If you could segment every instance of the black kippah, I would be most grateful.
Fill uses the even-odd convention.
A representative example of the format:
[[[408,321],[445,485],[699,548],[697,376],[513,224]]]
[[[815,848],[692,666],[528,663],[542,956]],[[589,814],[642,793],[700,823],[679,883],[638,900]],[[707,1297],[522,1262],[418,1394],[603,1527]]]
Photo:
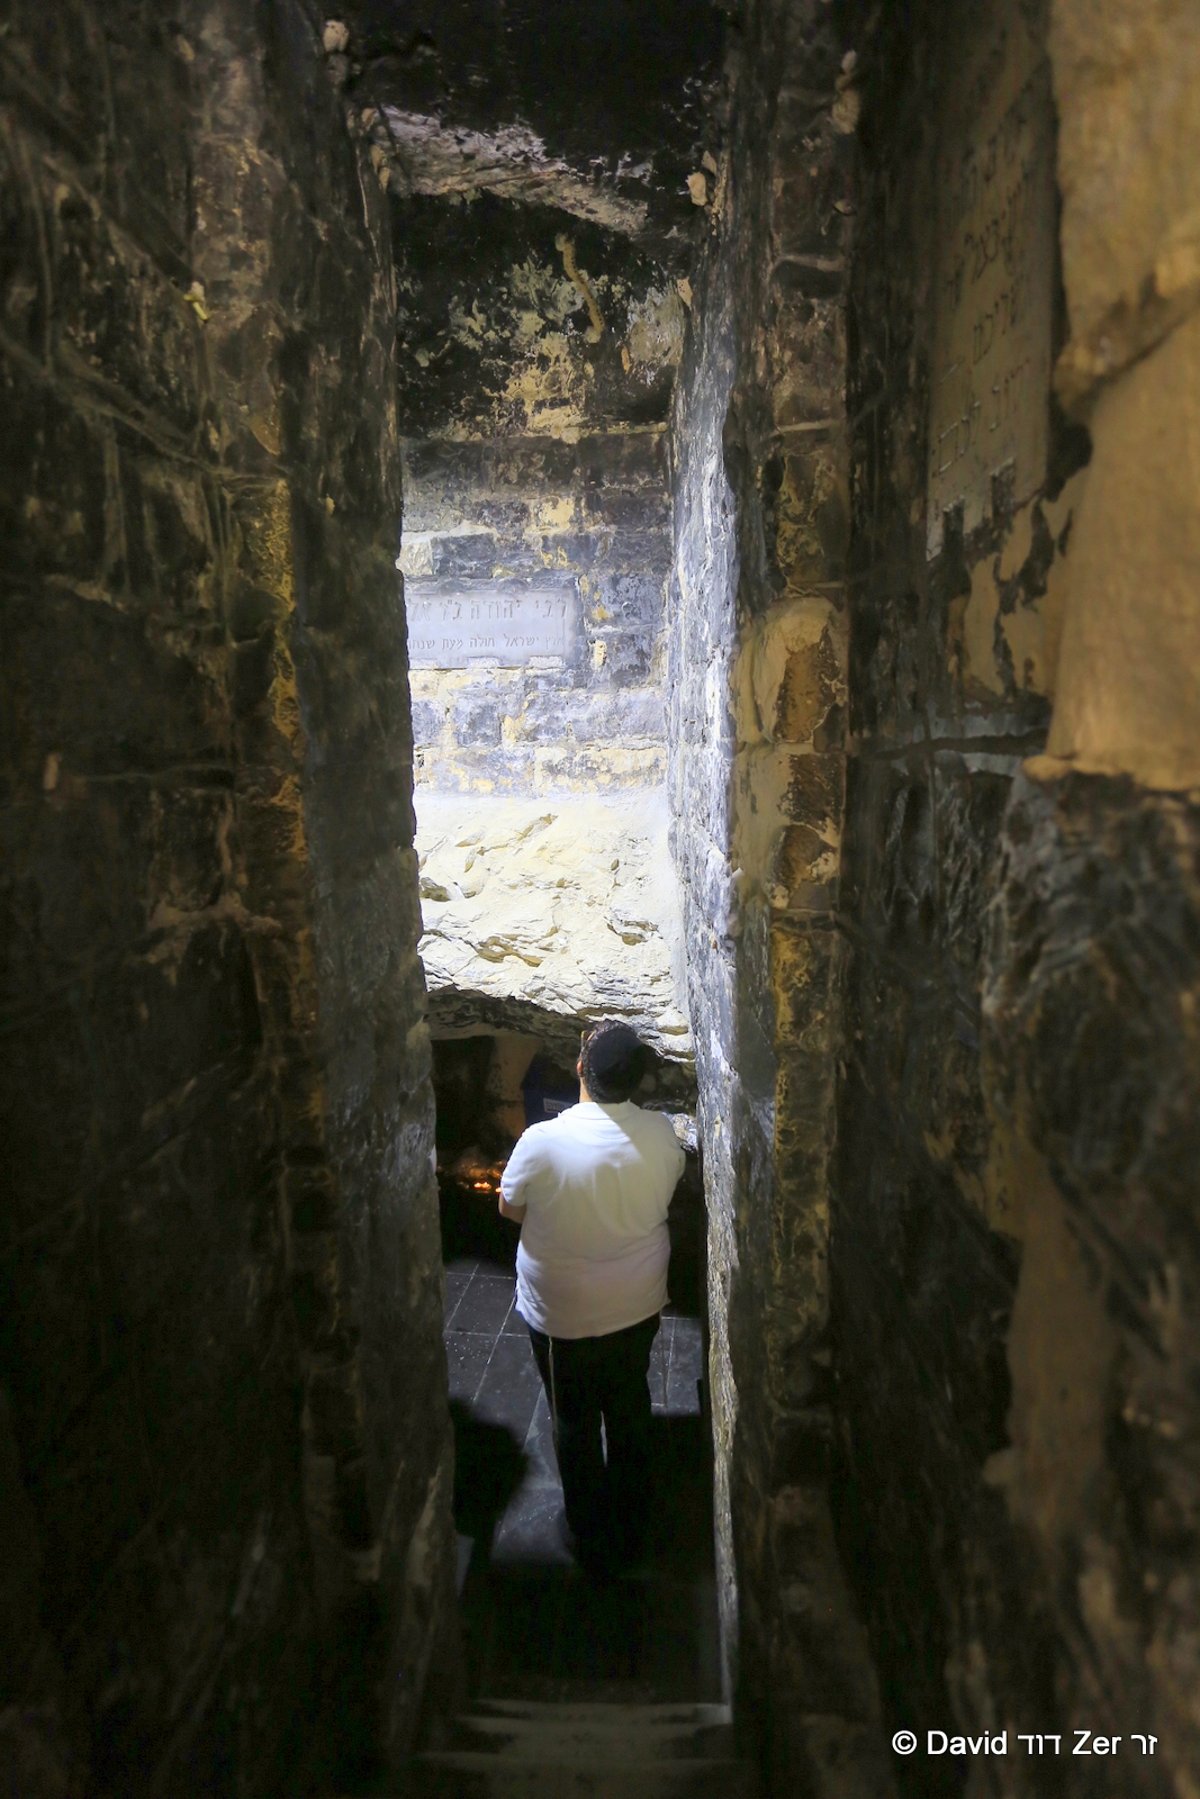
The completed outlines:
[[[602,1077],[619,1070],[624,1071],[631,1063],[635,1065],[640,1061],[643,1047],[635,1031],[627,1025],[615,1022],[599,1026],[589,1038],[587,1060],[593,1071]]]

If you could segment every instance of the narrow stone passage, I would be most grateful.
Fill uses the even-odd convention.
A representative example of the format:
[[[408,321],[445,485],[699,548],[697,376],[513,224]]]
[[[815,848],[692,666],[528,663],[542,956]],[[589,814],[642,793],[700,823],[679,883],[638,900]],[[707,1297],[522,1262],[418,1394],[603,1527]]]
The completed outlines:
[[[446,1345],[456,1449],[455,1516],[468,1685],[473,1695],[489,1699],[628,1702],[719,1701],[722,1695],[712,1550],[712,1457],[702,1406],[703,1363],[700,1318],[670,1306],[664,1314],[649,1368],[658,1484],[646,1502],[653,1518],[649,1541],[634,1571],[605,1579],[584,1574],[563,1541],[561,1500],[547,1403],[523,1322],[514,1309],[510,1257],[516,1242],[491,1234],[491,1255],[456,1254],[446,1267]]]
[[[1200,1793],[1200,5],[1195,0],[9,0],[0,23],[0,1789],[25,1799],[1196,1799]],[[496,1214],[500,1171],[530,1123],[550,1125],[580,1090],[573,1071],[602,1019],[638,1039],[638,1125],[681,1165],[667,1220],[674,1305],[659,1334],[652,1399],[662,1478],[648,1553],[623,1574],[587,1575],[564,1551],[545,1403],[511,1295],[513,1235]],[[630,1375],[657,1302],[664,1244],[657,1183],[654,1296],[596,1366],[631,1482],[647,1430]],[[600,1486],[593,1436],[577,1516],[594,1555]]]

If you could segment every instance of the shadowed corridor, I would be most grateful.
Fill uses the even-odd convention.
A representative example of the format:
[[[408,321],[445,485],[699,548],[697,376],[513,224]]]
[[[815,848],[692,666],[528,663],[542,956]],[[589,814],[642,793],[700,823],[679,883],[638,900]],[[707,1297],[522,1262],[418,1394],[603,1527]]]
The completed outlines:
[[[1200,506],[1200,9],[1171,0],[349,0],[330,17],[305,0],[13,0],[0,23],[0,1217],[0,1788],[26,1799],[668,1799],[1193,1799],[1200,1786]],[[581,1032],[603,1017],[630,1024],[652,1055],[636,1103],[665,1115],[687,1162],[672,1210],[672,1295],[650,1371],[661,1481],[649,1553],[621,1575],[587,1575],[562,1546],[546,1406],[512,1298],[513,1233],[495,1216],[498,1171],[527,1124],[570,1104]]]

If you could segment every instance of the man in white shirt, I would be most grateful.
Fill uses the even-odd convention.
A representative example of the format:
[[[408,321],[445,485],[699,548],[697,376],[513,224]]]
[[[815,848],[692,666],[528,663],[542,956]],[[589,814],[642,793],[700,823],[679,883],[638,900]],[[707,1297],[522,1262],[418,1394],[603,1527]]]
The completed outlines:
[[[665,1293],[669,1248],[666,1213],[686,1160],[668,1118],[635,1106],[631,1098],[645,1071],[647,1052],[630,1026],[606,1020],[584,1036],[579,1060],[580,1104],[525,1130],[502,1175],[499,1211],[522,1224],[517,1260],[517,1308],[525,1320],[551,1407],[567,1525],[583,1558],[596,1559],[635,1551],[648,1514],[651,1422],[648,1365]]]

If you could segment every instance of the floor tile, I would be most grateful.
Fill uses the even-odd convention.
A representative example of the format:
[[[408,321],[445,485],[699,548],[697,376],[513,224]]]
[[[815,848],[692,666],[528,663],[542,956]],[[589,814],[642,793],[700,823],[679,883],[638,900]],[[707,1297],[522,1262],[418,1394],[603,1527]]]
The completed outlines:
[[[473,1270],[447,1271],[444,1278],[444,1304],[443,1317],[445,1326],[449,1326],[455,1311],[472,1278]]]
[[[470,1404],[474,1399],[484,1375],[493,1349],[494,1339],[490,1336],[460,1332],[448,1332],[445,1341],[448,1369],[450,1399]]]
[[[542,1390],[541,1380],[527,1339],[501,1336],[496,1340],[485,1374],[474,1398],[474,1410],[477,1417],[486,1422],[505,1425],[523,1442]]]
[[[452,1256],[443,1262],[445,1276],[465,1274],[468,1278],[472,1276],[484,1265],[476,1254]]]
[[[700,1319],[677,1311],[665,1314],[652,1350],[649,1377],[654,1413],[658,1488],[647,1554],[635,1569],[617,1578],[595,1579],[576,1567],[560,1535],[561,1499],[548,1405],[523,1321],[512,1306],[514,1283],[495,1263],[475,1255],[447,1265],[447,1347],[456,1444],[455,1514],[458,1527],[476,1546],[463,1591],[463,1616],[472,1686],[483,1694],[528,1696],[531,1686],[607,1697],[696,1698],[720,1695],[712,1560],[711,1455],[701,1417],[697,1384],[704,1371]]]
[[[456,1310],[451,1331],[462,1330],[499,1335],[511,1309],[514,1295],[514,1282],[507,1276],[477,1273],[466,1289]]]
[[[562,1501],[557,1482],[552,1485],[526,1486],[510,1504],[493,1541],[492,1564],[516,1563],[526,1567],[541,1565],[572,1567],[573,1560],[561,1534]]]
[[[552,1486],[557,1492],[559,1481],[556,1456],[553,1441],[553,1425],[548,1401],[543,1387],[539,1395],[523,1446],[528,1465],[526,1484],[530,1486]]]

